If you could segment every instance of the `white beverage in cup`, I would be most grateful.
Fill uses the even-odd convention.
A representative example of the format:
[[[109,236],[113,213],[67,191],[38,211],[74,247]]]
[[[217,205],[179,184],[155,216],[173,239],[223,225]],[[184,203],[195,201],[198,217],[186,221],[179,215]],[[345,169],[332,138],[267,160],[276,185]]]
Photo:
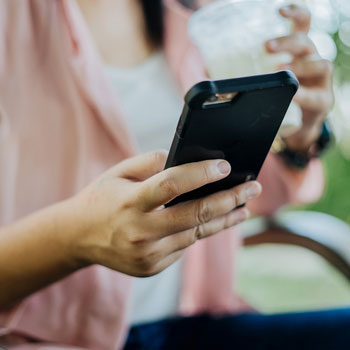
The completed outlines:
[[[281,16],[277,10],[285,4],[285,0],[218,0],[196,11],[191,17],[188,24],[188,31],[192,40],[198,47],[205,62],[209,75],[213,79],[223,79],[275,72],[280,64],[290,63],[293,58],[287,53],[270,54],[266,52],[264,44],[267,40],[290,34],[292,25],[291,21]],[[298,130],[302,123],[302,112],[298,104],[292,103],[284,119],[280,132],[280,136],[286,136]]]

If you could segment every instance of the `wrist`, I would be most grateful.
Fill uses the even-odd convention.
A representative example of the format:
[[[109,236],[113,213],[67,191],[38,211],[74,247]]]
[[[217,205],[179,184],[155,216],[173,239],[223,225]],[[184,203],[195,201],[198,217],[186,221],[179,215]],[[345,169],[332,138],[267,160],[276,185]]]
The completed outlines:
[[[76,209],[74,197],[57,204],[58,208],[55,212],[56,220],[58,245],[64,253],[67,262],[74,271],[88,266],[89,262],[84,257],[80,241],[84,234],[84,228],[79,219],[79,214]]]
[[[317,141],[322,133],[322,129],[324,120],[322,119],[310,125],[305,125],[298,131],[294,134],[284,138],[284,142],[286,146],[290,151],[297,152],[303,152],[307,153],[310,149]]]
[[[288,166],[297,169],[304,169],[308,164],[310,160],[314,158],[319,157],[322,152],[328,147],[331,142],[331,130],[328,122],[324,121],[319,131],[317,128],[317,136],[310,145],[306,148],[297,148],[291,149],[289,145],[282,139],[280,137],[276,139],[272,148],[272,151],[280,156]]]

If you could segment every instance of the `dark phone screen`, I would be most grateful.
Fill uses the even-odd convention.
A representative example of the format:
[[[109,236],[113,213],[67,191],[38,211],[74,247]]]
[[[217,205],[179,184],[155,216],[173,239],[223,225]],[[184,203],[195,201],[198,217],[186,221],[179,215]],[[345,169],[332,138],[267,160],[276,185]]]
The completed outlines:
[[[246,181],[256,179],[281,124],[295,91],[293,87],[287,85],[282,87],[275,87],[243,92],[238,93],[230,103],[220,104],[206,108],[191,109],[185,105],[182,117],[187,117],[184,127],[177,131],[172,147],[176,145],[176,153],[170,154],[171,160],[167,163],[167,167],[176,165],[210,159],[225,159],[231,164],[232,170],[228,177],[218,182],[209,184],[189,193],[183,194],[172,201],[169,206],[181,201],[199,198],[221,190],[231,188]]]

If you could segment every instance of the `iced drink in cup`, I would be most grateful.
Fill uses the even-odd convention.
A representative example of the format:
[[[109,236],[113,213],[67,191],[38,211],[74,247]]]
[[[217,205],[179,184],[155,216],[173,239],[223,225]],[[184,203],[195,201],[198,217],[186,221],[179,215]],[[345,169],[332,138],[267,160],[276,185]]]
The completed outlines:
[[[279,65],[292,62],[291,56],[287,53],[270,54],[266,52],[264,44],[267,40],[290,34],[292,25],[291,21],[281,16],[278,11],[280,7],[287,3],[283,0],[218,0],[196,11],[191,17],[188,24],[188,30],[190,37],[199,49],[205,62],[209,75],[213,79],[222,79],[268,73],[278,70]],[[300,128],[302,121],[302,112],[298,104],[292,103],[286,115],[280,131],[281,136],[287,136]]]

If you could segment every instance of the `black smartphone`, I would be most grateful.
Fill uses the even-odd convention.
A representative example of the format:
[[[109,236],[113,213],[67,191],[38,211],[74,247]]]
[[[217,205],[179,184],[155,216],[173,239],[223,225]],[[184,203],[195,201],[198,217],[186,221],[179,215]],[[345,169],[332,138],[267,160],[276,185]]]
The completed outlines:
[[[191,192],[182,194],[167,204],[167,206],[173,205],[179,202],[200,198],[219,191],[231,188],[244,182],[256,179],[292,100],[299,86],[298,81],[294,74],[289,71],[281,71],[276,73],[216,81],[204,81],[197,84],[190,89],[186,95],[184,108],[178,123],[165,168],[176,166],[186,163],[212,159],[226,159],[232,167],[230,175],[224,179],[204,186]]]

